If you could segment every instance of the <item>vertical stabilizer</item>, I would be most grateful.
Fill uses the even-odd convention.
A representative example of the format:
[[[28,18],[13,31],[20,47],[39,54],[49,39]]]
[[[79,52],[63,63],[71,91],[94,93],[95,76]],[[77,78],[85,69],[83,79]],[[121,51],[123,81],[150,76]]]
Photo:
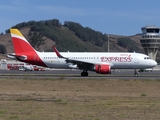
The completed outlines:
[[[46,66],[42,59],[41,60],[41,56],[37,53],[40,53],[36,51],[25,38],[18,29],[10,29],[11,36],[14,49],[15,53],[14,54],[10,54],[10,57],[13,57],[20,61],[32,64],[41,66],[46,67]]]
[[[29,52],[35,52],[35,50],[25,38],[18,29],[10,29],[10,31],[11,35],[14,48],[15,54],[17,54]]]

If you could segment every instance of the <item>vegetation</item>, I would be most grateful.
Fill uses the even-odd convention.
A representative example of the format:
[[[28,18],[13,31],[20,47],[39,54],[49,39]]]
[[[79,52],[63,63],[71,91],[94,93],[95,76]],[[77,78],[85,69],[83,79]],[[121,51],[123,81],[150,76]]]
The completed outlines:
[[[118,38],[117,44],[122,47],[125,48],[129,49],[128,50],[128,52],[135,52],[133,51],[138,52],[142,52],[142,51],[136,44],[136,42],[128,38]]]
[[[2,54],[6,54],[7,51],[5,46],[1,44],[0,45],[0,53]]]
[[[44,36],[52,40],[56,43],[56,47],[60,50],[58,51],[77,51],[81,52],[86,51],[86,52],[90,51],[94,52],[99,51],[106,51],[108,48],[108,39],[106,35],[101,33],[102,32],[96,31],[88,27],[84,27],[78,23],[73,22],[69,21],[65,21],[63,26],[58,19],[53,19],[51,20],[35,21],[23,22],[16,25],[11,28],[16,28],[20,29],[28,27],[30,28],[30,30],[28,34],[29,41],[33,47],[37,48],[42,45],[44,45],[44,42],[45,40],[43,36]],[[112,39],[110,42],[110,51],[121,51],[120,47],[118,47],[118,45],[121,46],[122,50],[128,48],[126,49],[130,52],[136,51],[137,52],[142,52],[142,50],[136,45],[135,41],[134,41],[129,38],[123,37],[125,38],[118,38],[117,42],[113,43]],[[52,51],[52,49],[47,49],[44,51]],[[6,33],[9,33],[9,30],[6,30]]]
[[[102,47],[104,42],[107,41],[107,37],[100,32],[90,29],[92,28],[87,27],[85,28],[78,23],[70,22],[66,21],[64,24],[64,26],[68,27],[69,29],[75,32],[75,36],[76,35],[85,42],[88,41],[96,45],[97,46]]]
[[[56,78],[47,78],[47,75],[45,79],[33,78],[24,79],[22,78],[1,78],[0,83],[0,89],[1,93],[0,98],[0,116],[1,120],[132,120],[136,119],[141,120],[147,120],[150,118],[153,120],[158,120],[160,117],[160,101],[159,90],[160,82],[154,79],[148,80],[141,80],[135,79],[125,80],[121,79],[121,80],[116,79],[102,78],[93,79],[89,78],[76,79],[74,78],[70,79],[60,80]]]
[[[147,95],[143,93],[142,95],[141,93],[141,96],[145,96]]]
[[[43,37],[42,39],[43,35],[38,33],[39,32],[33,32],[33,35],[32,32],[29,32],[30,40],[29,41],[33,47],[34,47],[38,48],[39,46],[44,44],[44,40]]]

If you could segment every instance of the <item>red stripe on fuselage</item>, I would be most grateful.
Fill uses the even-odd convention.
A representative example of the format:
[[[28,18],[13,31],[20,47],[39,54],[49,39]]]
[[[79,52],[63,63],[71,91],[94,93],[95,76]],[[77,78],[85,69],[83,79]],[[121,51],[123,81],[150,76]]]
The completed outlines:
[[[18,56],[23,56],[21,55],[26,56],[27,56],[27,59],[26,60],[22,60],[18,58],[16,58],[20,61],[28,63],[35,65],[46,67],[47,67],[45,64],[38,55],[37,53],[31,45],[27,42],[18,38],[12,37],[12,41],[14,46],[15,54]]]

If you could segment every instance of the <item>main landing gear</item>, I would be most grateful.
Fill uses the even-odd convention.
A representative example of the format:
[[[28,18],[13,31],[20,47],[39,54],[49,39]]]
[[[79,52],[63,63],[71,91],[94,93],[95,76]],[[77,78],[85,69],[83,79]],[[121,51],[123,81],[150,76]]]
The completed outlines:
[[[137,77],[138,77],[138,74],[137,69],[134,69],[134,76]]]
[[[84,70],[81,72],[81,76],[88,76],[88,72]]]

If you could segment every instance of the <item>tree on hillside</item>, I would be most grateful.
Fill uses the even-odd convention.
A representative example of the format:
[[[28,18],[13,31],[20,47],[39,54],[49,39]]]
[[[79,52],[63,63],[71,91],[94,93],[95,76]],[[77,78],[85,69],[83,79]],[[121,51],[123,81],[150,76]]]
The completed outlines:
[[[117,42],[118,45],[124,48],[127,48],[128,50],[128,52],[133,52],[133,51],[137,52],[141,52],[143,51],[139,48],[137,46],[136,42],[128,38],[119,38]]]
[[[52,19],[54,20],[49,20],[45,21],[44,25],[45,24],[47,26],[52,27],[50,26],[54,27],[52,26],[61,27],[61,25],[58,19]]]
[[[24,22],[17,24],[14,26],[11,27],[14,28],[20,29],[26,27],[31,27],[33,31],[35,27],[34,26],[36,26],[36,27],[40,32],[40,29],[37,28],[42,28],[42,27],[43,26],[47,26],[52,27],[50,26],[54,27],[52,26],[61,27],[61,24],[58,19],[53,19],[51,20],[47,20],[35,21],[33,20],[28,22]],[[11,32],[9,30],[9,29],[4,32],[8,33]],[[38,26],[40,26],[41,26],[41,27],[37,27]]]
[[[76,36],[77,36],[85,42],[89,41],[90,42],[91,42],[97,46],[102,47],[105,40],[106,41],[107,41],[107,37],[100,32],[90,29],[92,28],[86,27],[85,28],[78,23],[71,22],[69,21],[65,21],[64,24],[64,26],[68,27],[68,28],[74,32]]]
[[[29,41],[32,46],[38,48],[39,46],[44,44],[44,39],[41,37],[44,37],[40,34],[35,32],[32,34],[30,32],[30,37]]]
[[[0,53],[2,54],[6,54],[7,51],[5,46],[1,44],[0,45]]]

